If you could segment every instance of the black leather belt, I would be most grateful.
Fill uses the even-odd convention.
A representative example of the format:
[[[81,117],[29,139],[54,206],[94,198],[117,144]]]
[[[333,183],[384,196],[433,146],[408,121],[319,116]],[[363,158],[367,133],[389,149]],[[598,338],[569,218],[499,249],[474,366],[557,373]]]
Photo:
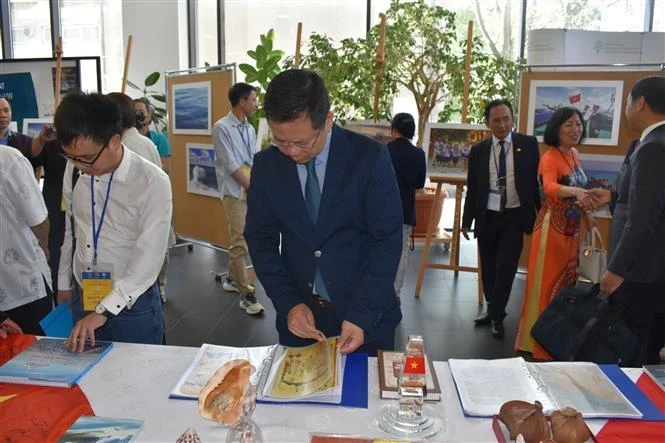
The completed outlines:
[[[311,299],[313,304],[317,305],[322,308],[325,309],[331,309],[332,305],[331,301],[326,299],[315,293],[312,293]]]

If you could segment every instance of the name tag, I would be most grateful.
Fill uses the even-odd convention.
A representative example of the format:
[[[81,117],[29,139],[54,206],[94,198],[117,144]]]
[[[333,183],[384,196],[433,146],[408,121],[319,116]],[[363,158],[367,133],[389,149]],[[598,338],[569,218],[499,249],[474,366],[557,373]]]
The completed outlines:
[[[113,290],[112,270],[92,270],[94,271],[82,272],[82,291],[83,311],[94,311],[97,305]]]
[[[501,193],[497,190],[490,190],[488,198],[488,202],[487,209],[490,210],[498,212],[501,210]]]

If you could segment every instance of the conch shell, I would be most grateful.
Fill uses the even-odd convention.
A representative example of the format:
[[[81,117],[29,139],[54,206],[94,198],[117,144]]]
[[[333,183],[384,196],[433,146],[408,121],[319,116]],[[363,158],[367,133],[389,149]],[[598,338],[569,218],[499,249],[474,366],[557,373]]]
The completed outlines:
[[[509,430],[511,440],[515,440],[518,434],[522,435],[526,443],[537,443],[543,440],[549,439],[551,435],[549,425],[542,411],[543,408],[541,403],[537,401],[533,404],[523,401],[515,400],[504,403],[500,408],[499,417]]]
[[[581,413],[570,407],[567,407],[562,410],[553,412],[551,416],[551,426],[554,440],[560,443],[581,443],[586,441],[590,436],[590,432],[583,419]]]
[[[227,425],[233,425],[239,420],[243,412],[243,405],[245,397],[250,385],[249,380],[252,369],[250,362],[243,359],[235,359],[226,363],[214,373],[199,395],[198,404],[199,414],[204,418]]]

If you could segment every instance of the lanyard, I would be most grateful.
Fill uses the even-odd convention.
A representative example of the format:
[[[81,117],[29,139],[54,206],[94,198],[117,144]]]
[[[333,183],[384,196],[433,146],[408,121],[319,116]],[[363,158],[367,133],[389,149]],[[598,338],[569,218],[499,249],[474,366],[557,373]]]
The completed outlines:
[[[246,148],[248,154],[251,159],[252,156],[249,132],[247,127],[246,124],[242,124],[237,126],[236,127]],[[245,140],[245,137],[242,130],[241,131],[241,127],[243,127],[247,136],[247,140]]]
[[[499,166],[497,160],[496,151],[495,149],[492,156],[493,158],[497,175],[497,179],[506,178],[505,176],[503,177],[499,177]],[[511,144],[508,144],[508,146],[505,153],[506,157],[506,176],[507,174],[507,157],[509,152],[511,148]],[[500,145],[499,144],[499,149],[502,149]],[[505,144],[505,139],[504,142]]]
[[[572,167],[571,165],[568,161],[565,154],[559,149],[557,149],[559,153],[560,153],[568,167],[569,167],[571,175],[571,179],[574,179],[577,186],[580,186],[580,180],[578,179],[577,172],[577,168],[575,168],[576,164],[573,156],[573,163]],[[572,150],[570,155],[574,155],[572,152]]]
[[[91,185],[91,205],[92,219],[93,241],[94,253],[93,260],[93,264],[96,265],[97,263],[97,257],[98,243],[101,230],[104,220],[109,198],[110,192],[114,171],[111,175],[108,184],[107,191],[101,215],[98,229],[96,229],[95,212],[94,180],[92,176],[90,181]]]

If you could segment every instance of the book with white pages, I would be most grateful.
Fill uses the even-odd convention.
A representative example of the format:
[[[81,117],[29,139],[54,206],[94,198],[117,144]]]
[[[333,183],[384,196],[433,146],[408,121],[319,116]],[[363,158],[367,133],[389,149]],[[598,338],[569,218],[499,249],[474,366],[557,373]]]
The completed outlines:
[[[537,400],[541,403],[545,414],[549,414],[555,410],[570,406],[578,411],[586,418],[639,418],[643,415],[624,395],[595,363],[581,362],[561,362],[531,363],[519,357],[514,358],[491,360],[471,360],[449,359],[449,366],[465,415],[488,417],[499,413],[501,405],[512,400],[522,400],[532,403]]]
[[[256,369],[250,377],[250,383],[257,388],[257,400],[265,402],[313,402],[339,404],[342,402],[342,389],[344,376],[345,356],[341,356],[336,349],[336,337],[323,342],[300,348],[277,345],[259,347],[239,348],[207,344],[203,344],[192,362],[169,395],[170,398],[183,399],[197,399],[202,389],[217,370],[228,361],[235,359],[246,359]]]

